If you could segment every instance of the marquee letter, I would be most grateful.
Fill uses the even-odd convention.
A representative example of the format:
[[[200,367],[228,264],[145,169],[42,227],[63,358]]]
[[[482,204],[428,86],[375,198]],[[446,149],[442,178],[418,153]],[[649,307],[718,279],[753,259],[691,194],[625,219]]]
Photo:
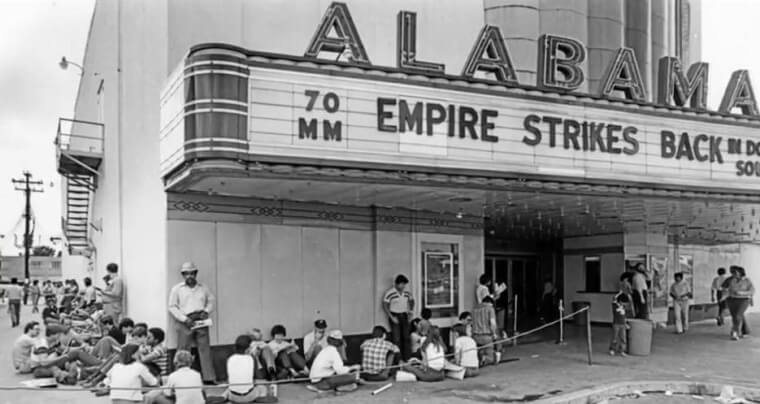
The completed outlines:
[[[442,64],[416,60],[417,51],[416,50],[416,13],[408,11],[399,11],[397,18],[397,67],[404,69],[411,69],[424,72],[437,73],[444,73],[445,66]]]
[[[503,41],[503,37],[498,27],[486,25],[480,32],[478,37],[465,63],[462,76],[472,78],[477,71],[482,71],[496,75],[496,80],[509,84],[518,84],[516,74],[507,49]]]
[[[584,61],[586,57],[586,52],[584,46],[579,42],[571,38],[562,37],[548,34],[540,36],[539,47],[538,72],[537,86],[540,88],[561,91],[571,91],[577,89],[584,82],[584,74],[582,69],[578,65]],[[558,51],[560,51],[564,54],[564,58],[559,58]],[[559,74],[563,75],[563,79],[558,78]]]
[[[736,70],[732,75],[723,97],[718,111],[722,113],[730,114],[733,108],[738,107],[742,111],[742,115],[758,115],[758,108],[749,76],[748,70]]]
[[[664,57],[659,60],[657,104],[671,105],[671,100],[676,106],[683,107],[690,100],[690,107],[695,109],[706,110],[707,106],[708,64],[702,62],[692,64],[688,70],[688,77],[684,76],[679,59],[672,57]]]
[[[647,102],[647,96],[634,51],[630,48],[623,47],[619,49],[614,58],[609,65],[601,81],[599,95],[603,97],[609,98],[613,91],[622,91],[627,99],[642,102]]]
[[[305,57],[317,58],[320,52],[324,51],[338,53],[339,55],[349,48],[351,53],[350,61],[361,64],[370,64],[368,56],[365,50],[346,4],[339,2],[335,2],[330,5],[322,19],[305,53]],[[337,38],[328,36],[332,28],[337,35]]]

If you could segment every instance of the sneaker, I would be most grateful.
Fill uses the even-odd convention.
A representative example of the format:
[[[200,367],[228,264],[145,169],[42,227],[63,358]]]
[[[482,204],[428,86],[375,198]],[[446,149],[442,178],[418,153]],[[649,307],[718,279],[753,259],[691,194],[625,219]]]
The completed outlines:
[[[326,390],[322,390],[311,384],[307,384],[306,387],[309,390],[316,393],[321,394],[327,393],[330,391]]]
[[[738,334],[734,332],[732,332],[731,335],[731,339],[735,341],[738,341],[739,339]]]
[[[628,356],[625,352],[621,352],[618,354],[622,357],[626,357]]]
[[[341,392],[352,392],[358,389],[358,387],[356,383],[352,384],[337,387],[336,390],[336,391]]]
[[[610,350],[609,353],[610,356],[615,356],[615,352],[614,350]]]

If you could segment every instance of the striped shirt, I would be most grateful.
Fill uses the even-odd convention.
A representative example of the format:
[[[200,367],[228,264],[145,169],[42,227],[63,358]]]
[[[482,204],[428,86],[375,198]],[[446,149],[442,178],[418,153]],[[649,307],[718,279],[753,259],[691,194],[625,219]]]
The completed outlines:
[[[473,310],[472,315],[473,319],[472,330],[473,335],[493,335],[498,333],[498,330],[495,317],[495,312],[492,303],[481,303]]]
[[[413,300],[410,293],[406,290],[400,292],[394,287],[392,287],[384,294],[383,301],[389,304],[389,308],[391,313],[400,314],[406,313],[411,310],[410,301]]]

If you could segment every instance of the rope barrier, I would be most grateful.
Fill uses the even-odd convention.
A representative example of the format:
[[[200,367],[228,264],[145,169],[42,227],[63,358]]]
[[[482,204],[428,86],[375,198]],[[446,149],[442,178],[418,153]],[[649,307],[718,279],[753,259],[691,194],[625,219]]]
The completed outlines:
[[[476,351],[493,346],[503,344],[535,333],[568,319],[572,318],[576,315],[589,310],[588,305],[572,313],[558,319],[522,333],[518,333],[510,337],[497,340],[493,342],[462,351],[467,352]],[[171,390],[182,390],[205,389],[211,388],[218,389],[225,389],[229,387],[246,387],[252,384],[257,385],[275,385],[305,382],[311,382],[310,377],[302,377],[284,380],[270,381],[258,381],[254,383],[228,383],[205,386],[172,387]],[[109,390],[120,391],[138,391],[147,392],[155,390],[167,390],[168,388],[164,386],[151,386],[141,388],[113,387],[109,387]],[[0,391],[36,391],[45,390],[45,387],[11,386],[0,386]],[[79,386],[65,386],[63,387],[56,387],[56,392],[92,392],[98,388],[87,388]],[[386,370],[400,369],[410,364],[408,363],[388,366],[379,369],[378,373],[382,372]],[[452,353],[432,358],[433,361],[442,357],[445,359],[455,357],[456,353]],[[432,359],[428,357],[428,362]]]

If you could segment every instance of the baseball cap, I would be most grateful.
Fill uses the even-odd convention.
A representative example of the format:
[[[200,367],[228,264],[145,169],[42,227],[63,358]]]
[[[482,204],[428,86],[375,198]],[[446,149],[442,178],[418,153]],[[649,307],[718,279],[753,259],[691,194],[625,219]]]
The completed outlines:
[[[320,329],[326,329],[327,327],[327,322],[323,319],[319,319],[314,322],[314,324],[315,328]]]
[[[341,331],[337,329],[333,330],[331,330],[328,335],[329,338],[332,338],[337,340],[341,340],[343,339],[343,335]]]

